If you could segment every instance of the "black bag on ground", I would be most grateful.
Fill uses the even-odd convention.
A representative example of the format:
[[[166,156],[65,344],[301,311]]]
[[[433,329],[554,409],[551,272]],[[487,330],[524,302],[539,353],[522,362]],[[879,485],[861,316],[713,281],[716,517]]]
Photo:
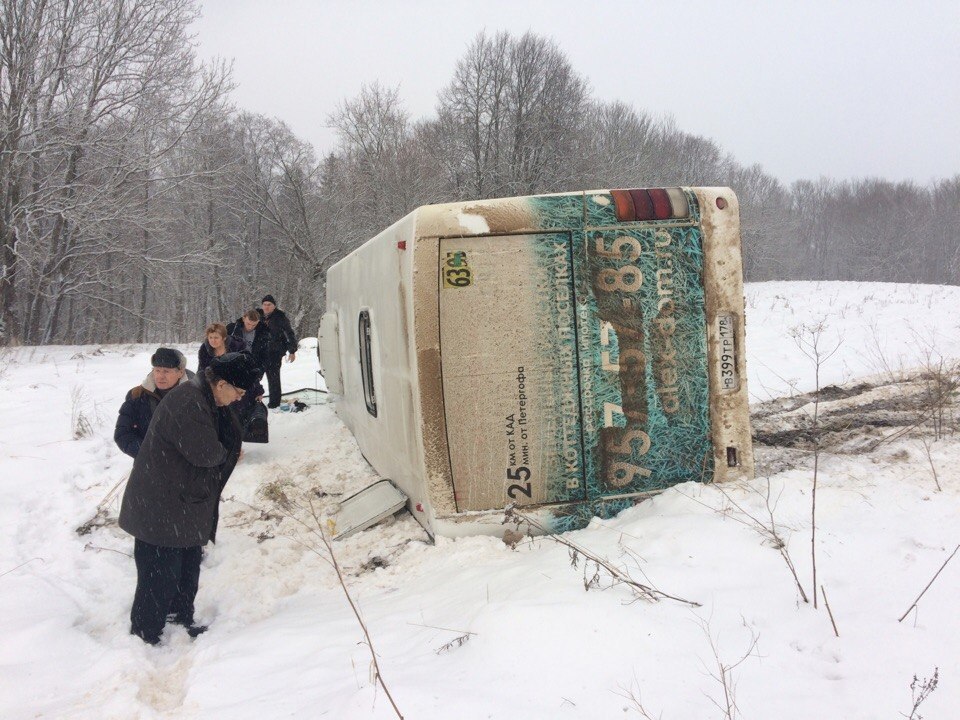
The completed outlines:
[[[253,443],[269,443],[268,422],[268,412],[267,408],[262,401],[253,403],[243,419],[244,434],[243,441]]]

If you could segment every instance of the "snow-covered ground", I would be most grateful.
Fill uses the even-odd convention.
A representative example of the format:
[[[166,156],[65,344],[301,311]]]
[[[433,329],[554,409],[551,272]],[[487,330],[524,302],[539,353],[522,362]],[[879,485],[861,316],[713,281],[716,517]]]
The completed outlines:
[[[513,550],[497,538],[438,539],[435,546],[406,513],[335,546],[377,652],[382,675],[404,717],[419,720],[661,717],[665,720],[727,718],[724,682],[737,701],[732,718],[894,718],[912,713],[911,680],[939,675],[939,684],[918,710],[928,719],[960,716],[960,632],[955,601],[960,593],[960,557],[949,563],[905,621],[897,621],[960,542],[960,440],[952,433],[924,448],[928,430],[882,443],[869,452],[824,453],[820,458],[817,500],[817,585],[824,587],[840,637],[836,637],[821,595],[818,608],[803,602],[782,554],[749,516],[768,522],[765,498],[769,488],[773,517],[807,595],[811,595],[811,454],[758,448],[761,466],[786,468],[745,486],[680,485],[619,515],[564,536],[647,584],[701,605],[638,600],[601,570],[598,587],[585,590],[596,569],[550,538],[525,539]],[[321,521],[338,496],[366,485],[374,476],[329,404],[271,416],[271,444],[250,447],[226,489],[217,544],[204,557],[197,616],[212,628],[193,642],[181,628],[169,628],[157,649],[127,634],[135,575],[131,538],[111,524],[76,533],[132,467],[112,442],[113,423],[125,392],[147,374],[152,346],[26,348],[2,351],[0,362],[0,718],[391,718],[395,711],[372,679],[369,650],[320,543],[308,531],[311,500]],[[898,375],[899,369],[960,359],[960,288],[858,283],[763,283],[747,287],[749,384],[755,404],[812,390],[815,369],[791,335],[810,340],[809,326],[822,322],[821,349],[840,348],[821,367],[820,386]],[[315,386],[316,354],[306,347],[283,371],[285,387]],[[74,440],[74,428],[87,422],[90,432]],[[119,498],[106,504],[114,518]],[[195,347],[183,348],[195,365]]]

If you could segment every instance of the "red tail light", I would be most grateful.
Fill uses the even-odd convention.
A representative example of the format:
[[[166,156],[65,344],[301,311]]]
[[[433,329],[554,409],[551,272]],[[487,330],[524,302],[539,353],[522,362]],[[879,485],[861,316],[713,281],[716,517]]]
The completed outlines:
[[[684,192],[678,188],[643,189],[612,190],[616,216],[619,221],[632,221],[661,220],[685,218],[689,216],[689,207]]]

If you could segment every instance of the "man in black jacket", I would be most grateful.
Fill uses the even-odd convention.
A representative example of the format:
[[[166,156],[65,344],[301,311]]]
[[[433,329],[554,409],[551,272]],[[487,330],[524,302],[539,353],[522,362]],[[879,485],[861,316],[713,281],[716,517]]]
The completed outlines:
[[[266,325],[270,332],[269,352],[265,368],[268,381],[269,393],[269,400],[268,407],[275,408],[279,406],[281,401],[281,390],[280,369],[284,356],[289,352],[289,362],[296,360],[297,338],[285,313],[277,307],[273,296],[268,294],[262,299],[261,321]]]
[[[270,354],[270,331],[265,323],[261,321],[260,311],[252,308],[236,321],[226,326],[228,335],[243,341],[245,350],[251,354],[259,367],[266,368]]]
[[[203,545],[215,536],[220,495],[240,455],[241,431],[235,414],[229,407],[256,378],[257,369],[246,353],[230,353],[214,359],[206,371],[172,390],[158,406],[137,457],[123,497],[119,519],[120,527],[135,537],[134,556],[137,568],[137,585],[131,612],[131,632],[153,646],[159,642],[169,614],[172,622],[186,626],[192,638],[207,629],[194,624],[194,600],[197,593]]]
[[[160,401],[168,391],[177,385],[186,382],[192,377],[193,373],[185,370],[186,360],[182,353],[175,349],[160,347],[151,358],[152,370],[140,385],[133,388],[128,392],[120,409],[115,428],[114,439],[119,448],[126,454],[135,458],[145,437],[152,417]]]

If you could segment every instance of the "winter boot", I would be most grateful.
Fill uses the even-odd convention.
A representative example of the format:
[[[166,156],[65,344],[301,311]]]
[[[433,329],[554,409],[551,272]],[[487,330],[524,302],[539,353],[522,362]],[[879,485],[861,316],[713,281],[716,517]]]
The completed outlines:
[[[192,619],[188,620],[175,615],[168,615],[167,619],[168,623],[184,626],[191,638],[195,638],[209,629],[209,626],[205,625],[196,625]]]
[[[189,636],[192,638],[195,638],[209,629],[209,627],[205,625],[191,625],[186,628]]]
[[[131,628],[130,633],[138,637],[142,640],[147,644],[153,646],[157,646],[160,642],[160,637],[147,634],[148,633]]]

